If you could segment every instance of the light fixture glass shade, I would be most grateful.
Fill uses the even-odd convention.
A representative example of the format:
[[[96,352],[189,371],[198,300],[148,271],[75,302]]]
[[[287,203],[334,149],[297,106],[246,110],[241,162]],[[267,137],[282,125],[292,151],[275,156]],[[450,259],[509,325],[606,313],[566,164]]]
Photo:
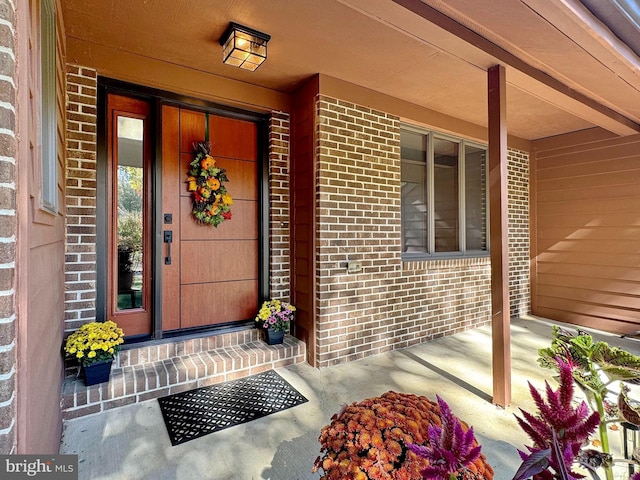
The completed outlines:
[[[266,59],[267,55],[267,43],[270,39],[269,35],[257,31],[232,22],[225,32],[220,41],[223,48],[223,63],[252,71],[256,70]]]

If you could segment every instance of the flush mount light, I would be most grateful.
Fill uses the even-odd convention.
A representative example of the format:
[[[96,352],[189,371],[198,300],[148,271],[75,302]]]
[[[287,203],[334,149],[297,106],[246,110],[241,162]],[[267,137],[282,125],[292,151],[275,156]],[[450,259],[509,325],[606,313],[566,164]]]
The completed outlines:
[[[267,55],[267,42],[272,38],[268,35],[244,26],[231,22],[220,40],[220,44],[223,48],[223,62],[228,65],[236,66],[240,68],[252,71],[256,70],[266,59]]]

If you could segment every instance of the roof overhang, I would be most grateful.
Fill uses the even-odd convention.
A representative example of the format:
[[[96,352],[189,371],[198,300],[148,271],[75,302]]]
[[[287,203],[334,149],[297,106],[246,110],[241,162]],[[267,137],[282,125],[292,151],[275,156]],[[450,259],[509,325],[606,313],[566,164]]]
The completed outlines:
[[[320,74],[390,98],[487,129],[487,69],[500,63],[507,68],[507,115],[510,134],[526,141],[598,127],[620,136],[640,133],[640,58],[577,0],[498,0],[486,3],[475,0],[291,0],[216,0],[157,0],[153,2],[130,2],[123,0],[62,0],[69,62],[96,68],[101,75],[162,88],[175,89],[197,96],[234,101],[234,85],[245,85],[245,97],[236,99],[239,104],[287,109],[284,99],[310,77]],[[255,72],[248,72],[222,64],[219,38],[232,20],[271,35],[268,60]]]

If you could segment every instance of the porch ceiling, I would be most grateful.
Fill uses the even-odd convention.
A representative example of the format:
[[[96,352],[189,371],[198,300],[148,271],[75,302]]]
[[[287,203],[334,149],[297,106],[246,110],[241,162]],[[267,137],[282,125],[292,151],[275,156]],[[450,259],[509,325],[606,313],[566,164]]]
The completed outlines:
[[[61,0],[70,62],[91,59],[93,49],[103,47],[284,92],[292,92],[300,82],[319,72],[482,126],[487,124],[486,68],[499,62],[507,66],[508,129],[510,134],[530,140],[598,126],[622,135],[640,131],[640,60],[575,0],[495,0],[487,3],[474,0],[292,0],[167,0],[139,1],[117,0]],[[219,38],[231,20],[270,34],[268,60],[254,73],[222,65]],[[82,59],[74,58],[74,52],[82,52]]]

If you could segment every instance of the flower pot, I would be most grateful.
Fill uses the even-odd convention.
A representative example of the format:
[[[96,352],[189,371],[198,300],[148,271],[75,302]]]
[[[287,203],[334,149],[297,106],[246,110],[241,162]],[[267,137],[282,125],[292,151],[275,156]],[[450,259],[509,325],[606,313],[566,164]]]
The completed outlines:
[[[276,331],[271,328],[265,329],[265,338],[268,345],[282,344],[284,339],[285,332],[281,331]]]
[[[118,272],[118,293],[128,293],[131,291],[132,287],[134,272]]]
[[[82,369],[84,373],[84,382],[86,386],[102,383],[110,381],[109,380],[113,359],[100,362],[93,363],[88,365],[83,365]]]

